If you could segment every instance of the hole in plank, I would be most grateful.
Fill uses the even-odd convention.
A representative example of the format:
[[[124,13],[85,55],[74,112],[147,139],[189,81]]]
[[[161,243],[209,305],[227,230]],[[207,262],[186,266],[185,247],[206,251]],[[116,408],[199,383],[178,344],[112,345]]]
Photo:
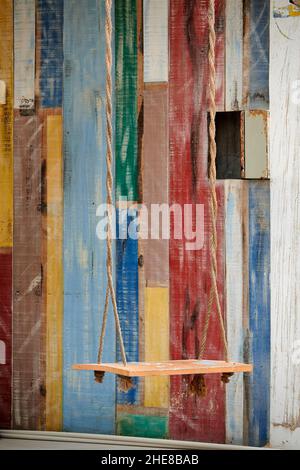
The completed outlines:
[[[216,161],[217,175],[217,179],[242,179],[244,169],[243,166],[244,158],[243,145],[241,135],[243,136],[244,132],[243,118],[243,114],[237,110],[233,112],[218,112],[216,115],[216,133],[217,155]]]

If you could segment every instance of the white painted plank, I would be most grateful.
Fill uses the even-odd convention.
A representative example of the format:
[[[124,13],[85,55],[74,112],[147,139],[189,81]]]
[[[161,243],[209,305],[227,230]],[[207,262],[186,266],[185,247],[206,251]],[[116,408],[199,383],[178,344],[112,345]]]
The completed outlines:
[[[168,82],[168,0],[144,0],[144,82]]]
[[[300,61],[299,51],[300,37],[300,18],[274,18],[271,14],[270,88],[270,163],[271,189],[271,353],[271,445],[300,449],[300,419],[299,415],[300,399],[300,353],[300,297],[299,293],[300,277],[300,245],[299,241],[300,227],[300,199],[299,195],[300,181],[300,104],[299,97]]]
[[[34,108],[34,100],[35,56],[35,0],[14,0],[14,86],[14,105],[15,109],[20,109],[29,110]]]
[[[243,344],[244,340],[243,329],[243,313],[245,306],[245,294],[244,289],[248,284],[243,271],[246,264],[244,245],[245,235],[243,232],[245,225],[244,220],[247,216],[247,181],[227,180],[225,183],[225,225],[226,255],[225,259],[226,267],[226,300],[227,332],[229,356],[233,361],[243,362]],[[234,374],[226,388],[226,442],[229,444],[243,444],[243,378],[242,374]]]
[[[245,111],[245,179],[267,179],[269,176],[269,166],[268,155],[269,151],[268,146],[268,138],[269,116],[267,111],[263,110],[255,110],[251,111]]]
[[[225,84],[225,111],[242,110],[242,104],[243,72],[243,2],[234,0],[226,0],[226,23],[226,40],[225,44],[226,64],[225,75],[226,73]]]

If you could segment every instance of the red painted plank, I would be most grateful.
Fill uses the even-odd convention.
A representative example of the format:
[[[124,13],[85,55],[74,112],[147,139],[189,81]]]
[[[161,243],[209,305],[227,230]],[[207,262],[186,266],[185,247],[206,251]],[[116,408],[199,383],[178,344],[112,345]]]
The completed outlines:
[[[209,209],[209,189],[207,175],[208,146],[207,123],[208,45],[207,0],[173,0],[170,4],[170,181],[169,197],[170,204],[175,203],[183,204],[192,203],[204,204],[205,220],[204,226],[205,238],[204,247],[197,251],[185,251],[185,240],[174,240],[174,226],[171,227],[170,253],[170,315],[171,359],[187,359],[197,356],[210,288],[209,243],[210,224]],[[187,393],[189,378],[171,378],[170,438],[216,442],[225,442],[225,432],[224,386],[220,382],[220,378],[209,376],[207,380],[208,395],[204,398],[191,397]],[[217,93],[219,110],[224,108],[224,1],[216,1],[217,15],[217,80],[218,88]],[[218,188],[219,213],[218,218],[218,281],[221,305],[224,306],[224,264],[223,231],[224,206],[223,185],[220,181]],[[214,313],[209,330],[205,358],[220,359],[224,356],[218,319]]]
[[[11,424],[11,385],[12,363],[11,359],[12,341],[12,311],[11,307],[12,301],[12,250],[10,249],[0,249],[0,340],[1,344],[0,361],[0,428],[10,428]]]

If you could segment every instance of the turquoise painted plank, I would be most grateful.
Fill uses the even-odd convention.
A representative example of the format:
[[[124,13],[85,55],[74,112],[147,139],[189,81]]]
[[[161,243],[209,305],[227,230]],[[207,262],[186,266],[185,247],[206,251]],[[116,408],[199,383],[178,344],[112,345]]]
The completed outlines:
[[[254,372],[247,377],[246,396],[246,402],[248,418],[248,437],[249,445],[258,446],[264,446],[269,440],[270,391],[270,287],[269,283],[270,267],[270,187],[268,181],[250,182],[249,191],[249,321],[248,356],[248,360],[254,364]]]
[[[164,416],[150,416],[140,415],[124,414],[120,414],[118,417],[117,430],[118,428],[118,434],[126,436],[131,436],[151,438],[168,438],[168,418]]]
[[[38,0],[38,15],[41,25],[40,80],[40,100],[42,108],[55,108],[62,106],[62,90],[63,68],[63,2],[60,0]]]
[[[64,430],[84,432],[113,433],[115,429],[115,377],[107,373],[103,384],[96,384],[92,373],[71,371],[72,363],[96,361],[98,340],[104,302],[106,282],[105,267],[106,260],[105,249],[105,241],[100,241],[96,236],[96,207],[106,199],[105,182],[105,153],[106,149],[105,140],[105,3],[101,0],[65,0],[64,5],[64,193],[64,344],[63,423]],[[107,326],[107,333],[104,349],[103,361],[115,361],[115,332],[112,312],[110,308]]]
[[[269,105],[269,35],[270,13],[270,4],[271,2],[263,0],[250,0],[250,76],[249,91],[250,109],[268,109]]]
[[[116,268],[117,278],[117,303],[124,343],[127,355],[128,362],[139,362],[139,321],[138,298],[138,240],[129,237],[126,239],[121,239],[121,234],[127,232],[130,226],[135,231],[135,224],[137,212],[126,215],[126,210],[124,219],[120,214],[124,211],[118,210],[117,241],[117,264]],[[138,404],[139,400],[139,379],[133,378],[134,386],[129,392],[125,393],[118,390],[117,401],[121,404]],[[120,353],[118,350],[118,360],[121,361]]]

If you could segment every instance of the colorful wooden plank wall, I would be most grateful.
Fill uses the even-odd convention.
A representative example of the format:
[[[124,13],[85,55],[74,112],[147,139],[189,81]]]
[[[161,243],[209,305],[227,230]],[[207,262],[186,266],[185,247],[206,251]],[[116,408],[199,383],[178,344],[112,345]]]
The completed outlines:
[[[5,81],[7,89],[6,104],[0,106],[0,199],[0,351],[5,344],[5,364],[0,364],[0,425],[7,427],[103,433],[262,445],[268,442],[270,352],[269,343],[269,181],[218,180],[218,285],[227,325],[230,354],[237,360],[254,360],[254,374],[251,378],[234,377],[226,388],[219,377],[207,377],[208,395],[201,399],[188,395],[189,378],[151,378],[135,380],[133,389],[127,393],[119,392],[115,377],[107,375],[102,385],[95,383],[91,373],[71,371],[73,362],[95,362],[105,291],[105,242],[96,237],[97,208],[105,199],[105,6],[103,0],[10,0],[0,4],[0,79]],[[114,39],[115,195],[119,215],[122,210],[118,198],[126,198],[125,207],[134,206],[125,223],[125,228],[134,224],[142,202],[150,210],[152,204],[204,204],[204,247],[196,251],[186,250],[186,240],[136,239],[118,240],[114,247],[114,267],[118,306],[128,359],[132,361],[190,358],[198,354],[210,287],[208,242],[211,224],[209,210],[207,111],[208,51],[207,0],[115,0],[113,4]],[[241,112],[245,115],[244,158],[246,162],[245,178],[268,178],[266,119],[269,99],[268,72],[269,55],[268,34],[268,2],[247,0],[236,6],[232,0],[216,0],[216,34],[217,103],[219,112]],[[207,358],[223,358],[223,348],[217,318],[213,316],[208,335]],[[120,359],[112,312],[110,307],[104,354],[105,361]],[[260,120],[262,158],[256,164],[251,138],[257,127],[255,118]],[[117,234],[124,228],[118,224]],[[176,231],[172,222],[171,235]]]

